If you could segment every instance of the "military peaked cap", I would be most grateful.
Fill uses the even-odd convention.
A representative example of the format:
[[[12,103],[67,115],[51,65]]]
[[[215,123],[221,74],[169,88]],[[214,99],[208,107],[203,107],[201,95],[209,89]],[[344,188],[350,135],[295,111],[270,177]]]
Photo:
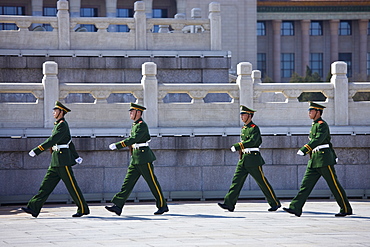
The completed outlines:
[[[251,109],[243,105],[241,105],[240,108],[240,114],[255,114],[253,113],[257,111],[252,109]]]
[[[134,110],[136,110],[143,111],[147,109],[145,107],[134,103],[130,103],[130,107],[129,111]]]
[[[316,103],[312,102],[310,102],[310,105],[308,110],[319,110],[323,111],[324,107],[325,109],[326,107]]]
[[[70,112],[71,110],[63,105],[61,102],[57,101],[56,100],[55,107],[52,109],[58,109],[62,110],[66,113]]]

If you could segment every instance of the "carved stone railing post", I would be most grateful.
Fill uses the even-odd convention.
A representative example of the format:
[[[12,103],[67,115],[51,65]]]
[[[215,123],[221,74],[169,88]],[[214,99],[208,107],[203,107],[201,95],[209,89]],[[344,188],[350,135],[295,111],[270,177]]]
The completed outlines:
[[[142,66],[142,73],[143,77],[142,78],[141,83],[143,87],[144,105],[147,109],[144,114],[145,114],[145,121],[148,123],[149,127],[155,128],[158,127],[158,82],[156,77],[157,73],[157,65],[152,62],[145,62]]]
[[[57,6],[58,12],[57,11],[58,25],[58,40],[59,46],[58,44],[59,49],[70,49],[70,25],[69,6],[69,2],[65,0],[60,0],[57,2]]]
[[[211,50],[221,50],[221,44],[222,46],[221,37],[221,19],[220,8],[220,4],[215,2],[213,2],[209,4],[209,9],[210,29],[210,33],[211,37],[210,38],[211,46]]]
[[[238,76],[236,82],[239,87],[240,93],[240,104],[248,107],[253,108],[253,83],[251,75],[252,73],[252,64],[248,62],[242,62],[237,65],[237,74]]]
[[[134,11],[135,11],[134,15],[135,23],[135,46],[136,50],[146,50],[147,44],[147,27],[145,9],[145,3],[142,1],[136,1],[134,5]]]
[[[331,64],[331,68],[332,76],[330,81],[334,87],[334,119],[335,125],[349,125],[348,98],[348,79],[346,75],[347,73],[347,63],[340,61],[338,61]]]
[[[52,113],[52,109],[54,105],[56,100],[59,100],[59,81],[57,76],[58,72],[58,66],[56,62],[52,61],[48,61],[43,64],[43,72],[44,76],[43,77],[42,82],[44,89],[44,128],[52,128],[53,126],[54,121]]]
[[[253,70],[252,73],[252,77],[253,83],[259,83],[263,82],[261,80],[261,71],[257,70]]]

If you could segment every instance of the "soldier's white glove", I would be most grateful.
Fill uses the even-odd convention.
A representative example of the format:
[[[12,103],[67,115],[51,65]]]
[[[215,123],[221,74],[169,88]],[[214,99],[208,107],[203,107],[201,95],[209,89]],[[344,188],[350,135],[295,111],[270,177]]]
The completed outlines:
[[[304,153],[300,150],[296,153],[299,155],[304,156]]]
[[[335,159],[337,163],[339,160],[338,158]]]
[[[113,143],[109,145],[109,147],[112,151],[113,150],[117,149],[116,145],[114,144],[116,143]]]
[[[34,157],[37,155],[35,153],[32,149],[29,153],[29,156]]]
[[[83,160],[83,158],[79,157],[76,159],[75,160],[77,164],[81,164]]]
[[[232,145],[231,150],[232,152],[236,152],[236,148],[233,146]]]

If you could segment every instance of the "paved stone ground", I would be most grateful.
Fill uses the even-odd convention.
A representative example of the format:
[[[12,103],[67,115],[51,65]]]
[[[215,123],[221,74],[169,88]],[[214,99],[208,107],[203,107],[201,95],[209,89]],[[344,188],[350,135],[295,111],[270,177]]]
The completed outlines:
[[[49,204],[44,207],[38,218],[34,218],[20,210],[21,205],[0,207],[0,246],[101,246],[233,246],[334,246],[370,246],[370,200],[351,200],[355,215],[339,218],[333,217],[339,210],[335,200],[309,200],[304,207],[304,212],[300,218],[285,212],[281,209],[275,212],[267,212],[268,204],[264,201],[243,200],[238,203],[234,212],[228,212],[220,209],[214,201],[198,202],[169,202],[170,212],[163,215],[152,215],[156,209],[153,202],[129,203],[125,206],[122,216],[117,216],[105,210],[104,206],[110,204],[90,204],[91,214],[80,218],[70,217],[76,210],[75,205],[63,204]],[[288,206],[290,201],[283,201],[283,206]]]

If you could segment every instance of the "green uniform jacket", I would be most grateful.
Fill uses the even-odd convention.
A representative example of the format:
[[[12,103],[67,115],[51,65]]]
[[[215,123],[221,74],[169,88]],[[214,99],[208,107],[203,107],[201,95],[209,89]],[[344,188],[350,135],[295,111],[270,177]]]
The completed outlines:
[[[247,148],[258,148],[262,144],[262,140],[260,131],[259,127],[252,122],[248,124],[243,126],[241,132],[241,142],[237,143],[233,145],[237,151]],[[238,164],[242,163],[246,166],[260,166],[266,163],[259,152],[254,151],[250,153],[244,153],[238,163]]]
[[[138,143],[145,143],[151,139],[149,132],[149,130],[147,124],[143,121],[142,117],[133,123],[130,136],[122,141],[115,143],[117,149],[121,149],[128,146]],[[130,164],[145,164],[153,162],[156,158],[149,146],[145,146],[147,147],[141,147],[136,149],[132,149],[131,160]]]
[[[337,157],[332,146],[330,132],[328,124],[320,117],[318,120],[313,121],[309,136],[310,141],[306,144],[300,149],[305,155],[310,153],[310,159],[308,163],[308,168],[318,168],[336,164],[336,159]],[[320,145],[324,145],[325,144],[329,144],[329,148],[320,149],[318,152],[312,152],[313,149]]]
[[[45,141],[37,147],[32,150],[38,155],[44,151],[50,149],[55,145],[61,145],[66,144],[70,141],[69,148],[63,148],[58,151],[52,151],[51,167],[72,166],[76,164],[75,159],[79,157],[78,153],[77,153],[73,142],[70,142],[71,138],[69,127],[67,123],[63,117],[54,123],[54,127],[52,131],[52,135]]]

